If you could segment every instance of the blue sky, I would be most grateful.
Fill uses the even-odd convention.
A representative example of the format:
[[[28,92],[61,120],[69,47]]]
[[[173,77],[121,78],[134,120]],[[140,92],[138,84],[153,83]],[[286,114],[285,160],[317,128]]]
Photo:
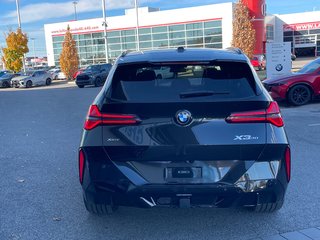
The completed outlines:
[[[20,4],[22,24],[23,31],[27,32],[30,38],[35,38],[35,50],[37,56],[46,56],[43,25],[47,23],[52,23],[73,20],[74,16],[73,1],[55,0],[20,0]],[[283,14],[290,13],[311,11],[315,10],[320,11],[320,0],[267,0],[267,9],[268,13],[277,14]],[[0,47],[5,47],[4,35],[3,33],[7,32],[11,29],[15,30],[17,27],[16,9],[15,0],[0,0]],[[162,10],[202,5],[234,1],[235,0],[181,0],[177,1],[167,0],[139,0],[140,6],[145,6],[158,7]],[[78,18],[79,20],[83,19],[101,17],[101,0],[80,0],[77,6]],[[106,0],[107,4],[107,16],[124,15],[124,9],[133,7],[133,0]],[[29,55],[33,54],[32,40],[30,43],[30,51]]]

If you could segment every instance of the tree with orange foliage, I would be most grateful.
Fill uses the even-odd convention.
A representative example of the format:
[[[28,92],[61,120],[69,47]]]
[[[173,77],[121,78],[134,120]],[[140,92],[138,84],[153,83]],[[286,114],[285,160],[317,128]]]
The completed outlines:
[[[18,72],[22,69],[23,65],[23,55],[29,52],[28,43],[28,39],[27,34],[23,33],[21,29],[22,28],[18,28],[16,32],[10,31],[6,36],[6,42],[7,46],[6,48],[2,48],[3,54],[2,60],[5,65],[6,69],[10,70],[14,72]]]
[[[234,12],[233,27],[233,35],[232,46],[235,47],[239,48],[250,58],[252,58],[255,46],[255,32],[247,6],[243,4],[243,0],[239,0],[236,4]]]
[[[60,57],[59,62],[60,60],[60,66],[62,71],[65,75],[67,79],[67,80],[71,80],[73,75],[78,71],[79,59],[75,40],[72,37],[72,35],[70,31],[70,27],[68,25],[67,30],[67,31],[64,37],[63,48]]]

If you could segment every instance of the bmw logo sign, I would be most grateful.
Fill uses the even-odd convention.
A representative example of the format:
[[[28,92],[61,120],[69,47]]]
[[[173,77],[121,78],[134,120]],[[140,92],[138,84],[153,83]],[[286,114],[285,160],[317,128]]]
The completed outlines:
[[[279,72],[283,70],[283,65],[281,64],[277,64],[279,65],[276,65],[275,69]]]
[[[177,112],[176,117],[177,122],[181,125],[188,125],[192,120],[192,116],[190,112],[186,110],[182,110]]]

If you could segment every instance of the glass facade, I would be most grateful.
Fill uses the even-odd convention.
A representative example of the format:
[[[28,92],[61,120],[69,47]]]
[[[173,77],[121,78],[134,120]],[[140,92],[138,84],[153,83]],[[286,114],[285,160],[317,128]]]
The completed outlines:
[[[146,50],[166,48],[175,48],[181,46],[188,48],[222,48],[222,20],[215,20],[192,23],[186,23],[163,26],[147,27],[142,27],[138,30],[139,34],[139,42],[140,50]],[[103,32],[94,33],[74,34],[73,37],[76,42],[81,66],[85,66],[96,63],[105,62],[105,49]],[[109,59],[114,60],[124,51],[129,50],[137,50],[136,28],[126,30],[108,31],[108,43]],[[62,50],[63,36],[53,36],[53,44],[55,65],[59,66],[59,57]]]
[[[284,42],[291,42],[292,48],[292,52],[294,47],[294,43],[297,44],[314,44],[315,48],[315,54],[316,56],[320,56],[320,29],[309,29],[311,30],[289,31],[285,31],[283,37],[284,35]]]

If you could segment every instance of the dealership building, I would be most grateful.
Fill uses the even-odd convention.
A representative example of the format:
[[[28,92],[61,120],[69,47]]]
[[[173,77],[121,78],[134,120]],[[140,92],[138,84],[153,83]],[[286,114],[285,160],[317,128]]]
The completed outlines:
[[[125,50],[145,50],[167,48],[176,48],[180,46],[188,48],[214,48],[218,49],[230,47],[232,39],[232,25],[234,10],[234,2],[224,3],[162,11],[157,8],[143,7],[138,9],[138,20],[135,8],[126,10],[123,16],[107,17],[107,35],[108,57],[111,62]],[[300,55],[320,56],[320,12],[314,12],[280,15],[271,15],[265,16],[266,7],[265,0],[244,0],[249,8],[250,14],[253,18],[253,24],[256,31],[256,41],[255,54],[264,54],[266,42],[275,42],[290,41],[292,45],[292,51]],[[68,26],[76,42],[81,66],[86,66],[94,63],[105,62],[106,56],[103,18],[82,20],[49,24],[44,25],[48,60],[49,66],[58,66],[64,35]]]

